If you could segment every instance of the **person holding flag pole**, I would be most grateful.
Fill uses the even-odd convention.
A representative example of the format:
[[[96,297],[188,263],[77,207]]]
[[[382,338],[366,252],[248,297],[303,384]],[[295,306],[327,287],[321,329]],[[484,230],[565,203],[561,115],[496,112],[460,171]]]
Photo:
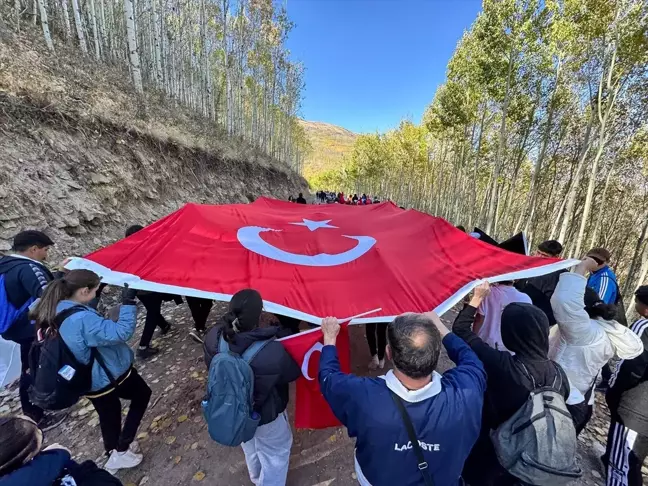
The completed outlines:
[[[319,381],[321,391],[336,417],[346,426],[350,437],[356,438],[355,470],[359,484],[363,486],[436,484],[459,485],[463,464],[479,435],[484,392],[486,385],[486,373],[477,356],[463,340],[448,331],[435,311],[422,314],[407,313],[397,317],[388,326],[387,356],[395,366],[384,376],[376,378],[357,377],[341,371],[336,344],[341,328],[337,318],[329,317],[322,321],[323,343],[320,360]],[[435,371],[442,343],[457,367],[441,375]]]

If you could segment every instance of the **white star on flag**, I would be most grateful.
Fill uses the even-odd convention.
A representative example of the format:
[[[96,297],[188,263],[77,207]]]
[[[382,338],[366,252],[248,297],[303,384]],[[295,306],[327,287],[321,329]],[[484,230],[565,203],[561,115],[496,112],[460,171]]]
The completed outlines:
[[[339,228],[328,224],[331,220],[319,221],[314,221],[307,219],[303,219],[303,223],[290,223],[296,225],[307,226],[310,231],[314,231],[320,228]]]

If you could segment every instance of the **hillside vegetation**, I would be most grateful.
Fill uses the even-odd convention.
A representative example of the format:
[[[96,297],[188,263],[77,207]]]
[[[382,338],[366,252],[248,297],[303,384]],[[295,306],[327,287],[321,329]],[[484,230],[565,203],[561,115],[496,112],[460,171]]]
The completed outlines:
[[[24,25],[19,35],[2,20],[9,17],[0,14],[0,250],[8,250],[11,236],[25,228],[43,229],[54,237],[58,256],[85,253],[121,238],[125,227],[134,223],[147,224],[177,209],[187,202],[214,203],[246,202],[262,194],[283,198],[299,190],[307,191],[306,182],[286,164],[272,157],[238,137],[230,136],[221,127],[153,89],[138,95],[119,66],[100,64],[79,55],[75,47],[59,45],[56,57],[50,55],[35,27]]]
[[[641,0],[484,0],[483,11],[459,42],[448,65],[446,82],[439,87],[419,126],[406,121],[390,133],[358,137],[348,164],[322,177],[330,188],[349,189],[390,197],[399,204],[421,209],[467,227],[478,226],[502,240],[523,229],[534,244],[546,239],[559,239],[566,248],[564,256],[581,257],[590,247],[605,246],[612,251],[614,265],[621,276],[621,289],[627,297],[648,275],[648,2]]]
[[[343,164],[345,157],[350,155],[358,135],[341,127],[326,123],[300,120],[300,124],[304,129],[307,139],[311,146],[305,158],[303,174],[313,187],[317,191],[317,176],[330,170],[335,170]]]

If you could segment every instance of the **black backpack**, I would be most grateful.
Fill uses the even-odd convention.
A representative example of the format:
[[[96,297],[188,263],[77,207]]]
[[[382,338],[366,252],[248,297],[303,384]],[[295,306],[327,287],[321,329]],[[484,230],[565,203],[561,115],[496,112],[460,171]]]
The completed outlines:
[[[91,390],[92,378],[92,369],[95,359],[111,378],[111,376],[96,348],[91,348],[91,361],[87,364],[83,364],[78,361],[58,333],[56,335],[46,337],[43,341],[34,343],[29,354],[29,362],[32,375],[32,384],[28,391],[29,398],[32,403],[46,410],[61,410],[72,406],[77,403],[82,396]],[[58,329],[64,320],[76,313],[88,310],[82,306],[74,306],[57,314],[55,321]]]

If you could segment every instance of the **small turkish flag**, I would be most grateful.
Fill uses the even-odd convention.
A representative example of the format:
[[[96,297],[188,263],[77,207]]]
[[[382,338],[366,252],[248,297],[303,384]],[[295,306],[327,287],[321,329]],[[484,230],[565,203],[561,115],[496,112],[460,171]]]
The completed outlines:
[[[296,385],[295,428],[305,428],[320,429],[329,427],[340,426],[339,422],[321,393],[318,378],[320,355],[323,344],[323,335],[320,329],[316,329],[285,338],[281,340],[286,350],[302,367],[302,376],[297,380]],[[341,326],[336,344],[342,372],[350,373],[350,353],[348,323]]]

